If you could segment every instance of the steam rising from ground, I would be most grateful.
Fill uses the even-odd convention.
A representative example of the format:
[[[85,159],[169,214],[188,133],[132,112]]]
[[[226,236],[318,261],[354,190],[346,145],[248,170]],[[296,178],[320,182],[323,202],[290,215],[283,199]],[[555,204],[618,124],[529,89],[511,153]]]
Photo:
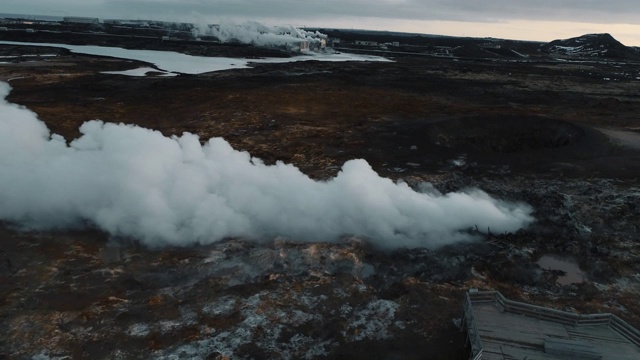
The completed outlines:
[[[345,234],[364,235],[381,247],[433,247],[470,238],[462,231],[476,225],[499,232],[517,230],[532,221],[530,206],[496,200],[479,190],[444,195],[434,192],[418,193],[405,184],[379,177],[364,159],[346,162],[337,177],[325,182],[314,181],[293,166],[282,163],[269,166],[245,152],[236,151],[222,138],[214,138],[202,145],[196,135],[185,133],[179,137],[165,137],[159,132],[135,126],[89,121],[80,128],[82,136],[68,144],[58,135],[51,135],[45,124],[33,112],[4,100],[11,88],[5,83],[0,83],[0,219],[34,229],[69,228],[89,223],[115,236],[132,237],[150,245],[209,243],[231,236],[266,238],[281,236],[310,241],[331,241]]]
[[[318,32],[309,32],[295,27],[291,25],[275,26],[268,26],[256,21],[248,21],[240,24],[229,22],[222,22],[216,25],[211,25],[197,24],[194,32],[196,36],[203,35],[209,35],[214,36],[222,42],[236,42],[261,46],[282,46],[287,44],[294,45],[303,40],[311,42],[318,42],[327,37],[327,36]]]

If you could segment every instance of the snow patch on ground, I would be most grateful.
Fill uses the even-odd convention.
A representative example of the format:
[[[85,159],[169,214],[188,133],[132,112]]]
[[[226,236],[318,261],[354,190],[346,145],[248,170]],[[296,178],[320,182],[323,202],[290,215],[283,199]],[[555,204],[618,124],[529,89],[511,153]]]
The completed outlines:
[[[212,303],[210,303],[205,305],[202,310],[205,314],[209,315],[218,316],[227,316],[231,314],[234,310],[238,301],[234,297],[230,296],[225,296]]]
[[[130,326],[128,331],[128,335],[135,337],[143,337],[147,336],[150,332],[149,326],[146,324],[134,324]]]
[[[153,356],[158,359],[176,359],[180,358],[203,359],[212,354],[218,354],[231,358],[235,358],[237,350],[241,347],[250,344],[256,345],[266,353],[281,359],[295,359],[304,358],[309,359],[321,356],[326,356],[331,347],[335,345],[332,341],[321,341],[299,333],[292,336],[288,342],[283,343],[284,329],[291,330],[309,323],[320,323],[324,320],[320,315],[307,312],[292,307],[272,306],[282,301],[281,296],[276,296],[266,291],[262,291],[243,300],[228,295],[204,306],[202,310],[207,315],[218,317],[233,316],[235,311],[239,310],[241,321],[231,329],[221,329],[202,327],[201,333],[210,335],[205,339],[182,345],[170,351],[158,351]],[[321,296],[312,301],[310,296],[303,295],[294,299],[293,303],[306,303],[313,306],[327,297]]]
[[[353,317],[349,321],[349,327],[355,330],[354,334],[350,336],[350,341],[358,341],[366,339],[378,339],[376,340],[388,339],[391,337],[388,332],[389,327],[393,324],[396,312],[400,306],[398,303],[388,300],[373,300],[363,309],[354,313]],[[342,335],[348,337],[346,333]]]

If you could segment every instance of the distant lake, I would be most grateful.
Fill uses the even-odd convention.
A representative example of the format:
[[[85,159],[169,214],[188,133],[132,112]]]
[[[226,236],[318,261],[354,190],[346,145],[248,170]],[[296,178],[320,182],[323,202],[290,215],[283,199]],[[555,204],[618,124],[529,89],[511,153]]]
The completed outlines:
[[[314,54],[296,56],[289,58],[279,58],[245,59],[239,58],[194,56],[168,51],[144,50],[133,50],[114,47],[109,47],[86,45],[74,45],[50,43],[36,43],[22,42],[0,41],[0,45],[42,46],[66,48],[74,53],[91,55],[104,56],[141,61],[155,65],[158,69],[168,72],[188,74],[196,74],[233,69],[249,68],[251,63],[285,63],[303,61],[329,61],[333,62],[340,61],[391,61],[383,57],[342,53],[336,54]]]

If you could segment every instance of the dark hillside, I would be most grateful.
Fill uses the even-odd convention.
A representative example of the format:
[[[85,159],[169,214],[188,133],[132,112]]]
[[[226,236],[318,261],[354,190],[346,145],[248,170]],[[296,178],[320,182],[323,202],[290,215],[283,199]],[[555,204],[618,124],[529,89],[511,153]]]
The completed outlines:
[[[588,34],[577,37],[561,40],[555,40],[542,47],[546,52],[561,55],[576,57],[589,57],[623,59],[638,59],[638,52],[631,48],[624,45],[607,33],[603,34]]]

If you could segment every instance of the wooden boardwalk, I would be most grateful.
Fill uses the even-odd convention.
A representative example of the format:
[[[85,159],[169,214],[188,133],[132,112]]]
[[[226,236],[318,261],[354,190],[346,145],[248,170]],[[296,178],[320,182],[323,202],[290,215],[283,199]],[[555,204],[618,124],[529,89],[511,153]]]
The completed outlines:
[[[557,359],[561,360],[572,359],[594,359],[635,360],[640,359],[640,332],[630,326],[611,314],[579,315],[507,300],[499,292],[476,292],[467,294],[465,305],[465,325],[469,333],[469,338],[472,348],[472,359],[508,360],[515,359]]]

